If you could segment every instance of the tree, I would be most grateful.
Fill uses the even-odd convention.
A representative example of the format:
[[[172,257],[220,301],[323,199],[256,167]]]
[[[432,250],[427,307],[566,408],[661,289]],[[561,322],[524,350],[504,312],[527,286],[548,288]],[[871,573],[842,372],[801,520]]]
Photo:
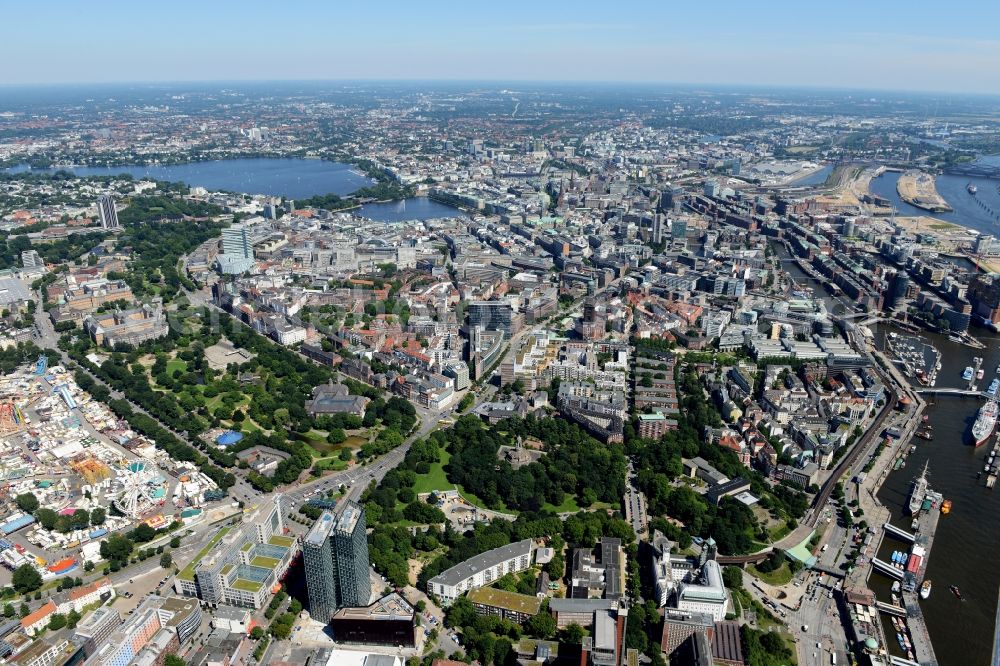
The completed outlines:
[[[524,626],[525,631],[532,636],[545,639],[551,638],[557,632],[557,624],[555,619],[548,610],[547,602],[540,611],[535,615],[527,620]]]
[[[59,517],[55,511],[45,508],[38,508],[34,515],[39,524],[41,524],[44,529],[51,530],[55,529],[57,521]]]
[[[93,509],[90,513],[90,521],[91,525],[96,526],[103,525],[106,519],[106,512],[104,508],[98,507]]]
[[[171,566],[172,562],[172,558],[170,553],[165,553],[161,555],[159,563],[161,568],[165,569]]]
[[[140,523],[131,533],[131,538],[140,543],[144,543],[149,541],[156,537],[156,530],[147,524],[145,523]]]
[[[132,540],[120,534],[113,534],[100,544],[100,551],[101,557],[110,561],[126,561],[131,553],[134,544]]]
[[[581,644],[583,639],[586,634],[585,630],[578,623],[570,623],[563,631],[562,641],[569,644]]]
[[[732,589],[742,589],[742,573],[738,566],[728,566],[723,569],[723,581],[726,587]]]
[[[63,628],[67,625],[67,620],[66,616],[60,613],[55,613],[49,617],[48,629],[55,631]]]
[[[12,603],[8,603],[4,605],[3,612],[5,618],[13,618],[16,614],[16,610]]]
[[[16,497],[15,502],[20,510],[26,513],[34,513],[39,507],[39,501],[33,493],[23,493]]]
[[[170,654],[166,656],[164,662],[164,666],[185,666],[186,663],[183,658],[180,657],[175,654]]]
[[[169,543],[170,547],[175,549],[179,547],[181,543],[181,537],[176,535],[171,538]]]
[[[66,616],[66,623],[68,628],[75,629],[81,618],[81,614],[74,609],[71,609],[69,613]]]
[[[26,602],[22,602],[19,608],[18,614],[20,618],[23,618],[30,614],[31,612],[30,608]]]
[[[42,578],[38,571],[30,564],[23,564],[14,571],[12,578],[12,583],[17,592],[22,594],[36,590],[42,586]]]
[[[259,640],[265,636],[265,632],[263,628],[258,625],[253,628],[250,634],[251,639],[255,640]]]

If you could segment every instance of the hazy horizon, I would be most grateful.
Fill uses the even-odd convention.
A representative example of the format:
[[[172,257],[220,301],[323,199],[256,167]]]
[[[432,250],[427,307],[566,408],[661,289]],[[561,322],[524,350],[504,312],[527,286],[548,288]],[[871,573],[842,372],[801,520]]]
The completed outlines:
[[[536,4],[517,0],[498,5],[384,2],[377,6],[304,1],[277,6],[259,1],[203,3],[181,0],[164,7],[113,1],[86,10],[64,1],[5,6],[6,24],[28,28],[9,31],[0,47],[0,57],[19,64],[0,73],[0,85],[96,85],[114,83],[165,83],[319,81],[437,81],[607,83],[887,91],[990,95],[1000,93],[1000,43],[995,28],[1000,22],[1000,6],[948,6],[921,0],[900,8],[849,0],[830,10],[782,0],[762,6],[732,2],[695,6],[625,0],[612,6],[587,0],[548,7],[543,15]]]

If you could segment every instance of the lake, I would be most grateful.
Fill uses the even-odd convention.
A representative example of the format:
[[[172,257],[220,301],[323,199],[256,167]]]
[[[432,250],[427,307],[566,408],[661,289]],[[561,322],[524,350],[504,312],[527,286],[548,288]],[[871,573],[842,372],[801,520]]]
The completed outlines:
[[[183,182],[191,186],[252,194],[263,194],[298,199],[332,193],[342,196],[347,195],[362,187],[370,185],[374,182],[356,170],[352,165],[321,160],[294,158],[243,158],[168,165],[131,165],[107,167],[69,167],[64,169],[81,176],[129,174],[136,178],[150,178],[174,182]],[[28,167],[21,166],[9,169],[13,174],[29,171]],[[57,169],[30,169],[31,172],[52,173]]]
[[[425,197],[416,197],[398,201],[366,204],[353,211],[358,216],[382,222],[398,222],[439,218],[465,216],[466,214],[461,210]]]

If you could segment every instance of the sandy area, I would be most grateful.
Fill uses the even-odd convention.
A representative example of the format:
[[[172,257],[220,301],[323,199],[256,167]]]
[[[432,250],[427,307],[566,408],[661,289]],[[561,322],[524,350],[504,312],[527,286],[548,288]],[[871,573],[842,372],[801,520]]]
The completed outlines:
[[[897,183],[897,190],[901,198],[912,205],[932,211],[952,211],[951,207],[936,190],[936,180],[933,175],[914,170],[902,173]]]

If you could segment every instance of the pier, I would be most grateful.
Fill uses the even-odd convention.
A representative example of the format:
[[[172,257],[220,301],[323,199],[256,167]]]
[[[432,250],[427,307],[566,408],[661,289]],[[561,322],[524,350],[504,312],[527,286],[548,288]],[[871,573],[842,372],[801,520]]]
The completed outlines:
[[[910,439],[919,426],[924,403],[918,394],[917,404],[902,436],[884,449],[863,483],[858,486],[858,497],[869,521],[875,523],[882,522],[883,528],[865,549],[860,560],[871,565],[858,567],[848,577],[845,588],[866,589],[868,577],[874,572],[902,581],[906,578],[903,571],[875,556],[886,536],[921,545],[925,550],[921,563],[914,575],[917,583],[921,582],[926,571],[934,534],[940,514],[937,508],[919,514],[917,533],[913,534],[890,524],[891,513],[879,500],[876,493],[892,469],[892,463],[910,444]],[[918,587],[914,591],[902,593],[903,608],[877,600],[872,604],[878,612],[902,618],[906,625],[913,647],[914,660],[883,653],[888,662],[900,666],[937,666],[937,661],[919,604]],[[887,651],[892,637],[885,636],[881,622],[877,626],[883,648]],[[884,359],[884,365],[899,382],[905,382],[898,374],[898,370]]]
[[[938,664],[921,610],[917,593],[903,590],[902,598],[907,614],[906,624],[912,641],[914,655],[921,666],[933,666]],[[935,532],[940,516],[938,507],[921,513],[918,519],[919,525],[916,543],[924,548],[925,552],[918,568],[914,575],[917,581],[923,581],[930,556]],[[942,590],[938,589],[936,593],[941,594]]]

